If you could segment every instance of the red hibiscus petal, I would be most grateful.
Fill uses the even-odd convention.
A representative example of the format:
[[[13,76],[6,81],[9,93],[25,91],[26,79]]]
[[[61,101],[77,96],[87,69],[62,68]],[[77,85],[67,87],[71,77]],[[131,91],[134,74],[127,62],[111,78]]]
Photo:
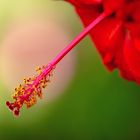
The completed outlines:
[[[140,24],[140,0],[136,1],[136,0],[135,1],[127,4],[124,9],[125,9],[125,15],[131,15],[133,19],[135,22],[139,22]]]
[[[103,59],[104,64],[111,70],[115,68],[118,68],[122,76],[127,79],[130,80],[137,81],[135,82],[140,83],[140,9],[139,11],[140,5],[140,0],[116,0],[118,1],[110,0],[77,0],[67,0],[70,2],[74,5],[77,12],[85,26],[89,25],[92,21],[98,17],[102,12],[107,11],[114,11],[114,14],[100,22],[100,23],[93,28],[90,34],[92,39],[95,44],[97,49],[100,53]]]
[[[126,42],[123,49],[124,57],[124,59],[128,67],[127,71],[129,70],[135,81],[136,80],[139,84],[140,82],[140,38],[133,38],[129,35],[127,35],[126,39],[125,43]]]
[[[127,63],[126,62],[126,53],[125,55],[126,51],[125,53],[126,49],[124,48],[127,48],[131,46],[130,43],[130,39],[129,41],[128,36],[125,36],[125,38],[123,42],[123,44],[119,49],[116,54],[116,56],[115,61],[118,68],[120,72],[120,75],[124,78],[128,80],[133,80],[134,82],[135,79],[133,74],[132,73],[131,69]]]
[[[119,48],[119,46],[122,46],[123,35],[122,30],[122,25],[120,21],[118,20],[106,19],[103,21],[94,28],[91,33],[91,36],[95,44],[103,59],[105,65],[106,64],[111,71],[115,66],[114,59],[116,52]]]
[[[119,46],[122,46],[122,41],[119,40],[122,40],[122,29],[121,22],[119,19],[115,19],[115,18],[110,17],[108,18],[107,18],[101,22],[92,30],[90,34],[92,38],[94,43],[95,43],[96,47],[100,53],[102,57],[104,62],[111,71],[115,66],[114,61],[114,57],[116,49],[118,49]],[[81,8],[76,7],[76,10],[78,14],[83,22],[85,26],[89,25],[93,20],[97,18],[100,14],[97,10],[96,8],[91,9],[87,8]],[[93,6],[97,6],[99,5],[95,5]]]
[[[132,22],[134,23],[126,24],[127,31],[128,30],[129,30],[132,37],[140,37],[140,23],[136,22]]]
[[[121,8],[122,8],[123,4],[124,4],[124,0],[103,0],[103,3],[106,11],[107,10],[115,11]]]

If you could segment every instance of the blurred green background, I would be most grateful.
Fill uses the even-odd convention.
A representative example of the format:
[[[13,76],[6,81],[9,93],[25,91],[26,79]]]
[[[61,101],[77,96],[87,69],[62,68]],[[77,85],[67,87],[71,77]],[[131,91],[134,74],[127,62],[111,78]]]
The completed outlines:
[[[112,73],[108,73],[102,64],[100,58],[88,37],[76,48],[76,67],[74,77],[70,83],[60,96],[48,103],[40,104],[47,101],[44,99],[30,109],[23,109],[19,118],[13,117],[11,113],[5,106],[5,102],[8,98],[11,100],[10,96],[12,89],[10,89],[6,86],[1,77],[0,86],[0,140],[32,139],[63,140],[140,140],[140,87],[133,83],[128,82],[120,78],[117,71]],[[18,19],[24,17],[30,13],[35,13],[34,9],[39,9],[35,12],[39,15],[40,11],[45,14],[52,11],[53,15],[57,14],[56,19],[58,19],[69,26],[70,31],[72,34],[71,39],[80,32],[82,28],[80,21],[73,10],[72,6],[61,1],[33,0],[0,0],[0,28],[1,32],[0,35],[1,43],[6,35],[7,26],[12,19]]]

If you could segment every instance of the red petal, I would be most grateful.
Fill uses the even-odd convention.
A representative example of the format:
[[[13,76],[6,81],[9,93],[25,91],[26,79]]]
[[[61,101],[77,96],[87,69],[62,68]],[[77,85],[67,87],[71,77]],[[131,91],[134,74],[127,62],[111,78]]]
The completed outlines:
[[[105,64],[110,68],[111,68],[115,67],[114,60],[115,55],[117,50],[118,50],[120,46],[122,46],[123,35],[122,30],[122,26],[121,22],[117,20],[107,19],[103,21],[94,28],[91,33],[92,38],[103,59]],[[110,55],[110,60],[109,58]]]
[[[105,65],[110,69],[112,69],[116,67],[119,68],[121,75],[126,79],[135,81],[140,84],[140,9],[139,11],[140,5],[140,0],[132,0],[134,1],[126,0],[128,1],[120,0],[115,1],[113,0],[104,0],[100,1],[96,0],[68,0],[74,4],[77,12],[85,26],[89,25],[90,23],[100,15],[100,8],[102,8],[102,12],[105,11],[109,10],[114,11],[116,15],[113,17],[109,17],[105,19],[104,20],[94,27],[90,34],[94,43],[95,43],[96,47],[100,53],[103,59]],[[131,19],[129,22],[129,18],[132,18],[132,22]],[[131,37],[130,39],[130,35],[131,33]]]
[[[112,18],[108,18],[104,20],[95,27],[94,28],[91,32],[91,34],[90,34],[97,48],[104,60],[104,62],[108,67],[110,70],[114,68],[115,67],[114,60],[114,56],[119,46],[122,46],[123,35],[122,34],[122,28],[120,20]],[[76,8],[77,12],[81,18],[85,26],[89,25],[95,18],[100,15],[95,9],[89,10],[90,9],[86,9]]]
[[[126,26],[130,33],[133,38],[136,38],[134,37],[139,38],[140,38],[140,23],[135,22],[131,24],[127,24]]]
[[[123,4],[124,4],[124,0],[103,0],[104,5],[105,9],[105,10],[109,10],[113,11],[120,10],[118,9],[122,8]]]
[[[90,34],[94,43],[95,43],[96,47],[100,53],[103,59],[104,64],[111,70],[116,67],[115,66],[114,59],[116,51],[120,45],[121,46],[122,46],[122,42],[123,38],[122,28],[120,20],[111,17],[104,20],[95,27],[94,28]],[[89,25],[90,23],[100,15],[100,13],[98,10],[99,6],[102,6],[99,4],[95,4],[95,3],[90,6],[92,7],[85,5],[85,3],[92,2],[90,1],[85,1],[81,4],[83,4],[84,2],[84,7],[78,6],[76,6],[76,10],[78,14],[83,22],[85,26]],[[78,3],[79,2],[75,0],[71,0],[71,1],[76,2]],[[114,2],[112,1],[111,1],[112,3]]]
[[[126,44],[128,44],[129,45],[125,45],[124,48],[124,58],[128,66],[131,71],[131,72],[133,75],[133,76],[138,83],[140,83],[140,38],[133,38],[135,39],[130,38],[128,41],[130,42]]]
[[[127,60],[126,55],[127,55],[126,50],[127,48],[132,47],[132,45],[131,41],[128,37],[128,33],[125,37],[123,45],[120,47],[116,54],[116,56],[115,61],[118,68],[122,77],[128,80],[135,80],[135,79],[130,66],[128,65],[126,61],[127,61],[126,58]]]

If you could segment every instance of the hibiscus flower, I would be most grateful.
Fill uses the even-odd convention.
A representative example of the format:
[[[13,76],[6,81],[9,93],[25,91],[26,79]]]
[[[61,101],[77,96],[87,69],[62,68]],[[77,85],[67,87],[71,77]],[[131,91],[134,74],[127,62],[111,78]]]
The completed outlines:
[[[6,104],[9,108],[15,115],[19,115],[21,107],[25,104],[27,108],[32,106],[37,102],[37,98],[42,98],[42,89],[48,85],[52,71],[56,66],[62,59],[67,54],[90,32],[91,37],[103,59],[104,64],[106,65],[109,70],[114,70],[112,69],[118,68],[122,76],[128,80],[132,80],[140,84],[140,9],[139,11],[140,5],[140,0],[116,0],[118,1],[110,0],[66,0],[75,6],[76,11],[82,20],[85,26],[86,26],[84,30],[69,44],[47,65],[38,68],[37,71],[40,73],[32,78],[24,79],[24,82],[17,87],[13,96],[14,101],[15,102],[11,103],[7,100]]]
[[[120,73],[125,79],[134,81],[140,84],[140,0],[86,0],[66,0],[69,2],[75,7],[77,13],[80,17],[85,26],[87,26],[102,13],[106,13],[106,12],[110,13],[109,15],[95,26],[90,33],[93,42],[94,42],[97,49],[101,55],[103,62],[107,67],[110,70],[117,68],[119,69]]]

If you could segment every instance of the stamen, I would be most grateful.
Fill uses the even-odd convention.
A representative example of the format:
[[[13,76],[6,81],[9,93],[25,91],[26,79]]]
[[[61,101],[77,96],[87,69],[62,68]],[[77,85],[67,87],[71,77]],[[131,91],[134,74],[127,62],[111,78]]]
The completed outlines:
[[[15,93],[13,95],[13,99],[16,100],[12,103],[11,104],[8,100],[6,103],[6,104],[10,110],[14,113],[14,115],[18,116],[20,111],[20,108],[25,104],[27,108],[31,107],[32,106],[37,102],[37,98],[42,98],[42,91],[47,85],[50,81],[50,77],[52,76],[52,72],[54,68],[54,66],[50,65],[46,66],[45,68],[45,66],[39,67],[35,70],[38,72],[38,75],[32,78],[26,78],[24,79],[22,84],[21,84],[16,88],[15,89]]]
[[[73,41],[56,56],[49,65],[41,67],[37,67],[36,71],[38,72],[38,75],[34,77],[30,78],[26,78],[24,79],[22,84],[20,84],[16,89],[15,87],[15,92],[13,96],[13,99],[16,100],[12,103],[11,104],[8,100],[6,103],[6,104],[10,110],[14,113],[14,115],[18,116],[21,108],[23,105],[24,103],[28,109],[29,107],[33,106],[37,101],[37,98],[42,98],[42,90],[47,86],[50,81],[50,77],[52,76],[52,71],[55,67],[58,62],[83,39],[93,28],[105,18],[110,14],[104,12],[98,17],[81,32]]]

